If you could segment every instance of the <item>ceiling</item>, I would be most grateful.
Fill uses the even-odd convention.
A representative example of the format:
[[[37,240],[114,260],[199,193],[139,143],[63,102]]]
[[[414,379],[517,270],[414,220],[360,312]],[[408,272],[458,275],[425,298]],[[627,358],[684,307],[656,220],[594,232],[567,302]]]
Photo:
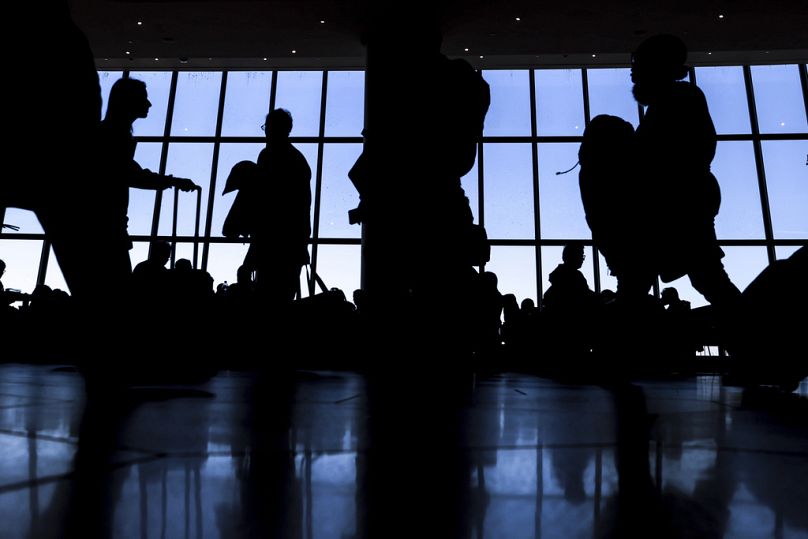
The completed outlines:
[[[775,63],[808,61],[808,5],[805,0],[613,0],[609,3],[593,0],[569,0],[552,3],[535,0],[440,0],[398,3],[392,0],[172,0],[70,0],[74,21],[86,32],[100,68],[314,68],[363,68],[366,54],[361,37],[367,29],[391,30],[404,12],[412,12],[419,3],[430,6],[425,10],[439,19],[443,32],[443,52],[452,57],[465,56],[477,67],[519,67],[539,65],[611,65],[627,63],[630,51],[646,36],[666,31],[683,37],[691,51],[690,62],[697,65],[716,63]]]

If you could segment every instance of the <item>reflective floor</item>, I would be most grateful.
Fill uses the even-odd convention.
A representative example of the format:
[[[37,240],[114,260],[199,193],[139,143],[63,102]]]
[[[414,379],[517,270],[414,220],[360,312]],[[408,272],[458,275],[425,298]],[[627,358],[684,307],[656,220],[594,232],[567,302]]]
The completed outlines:
[[[203,385],[89,390],[77,371],[51,366],[0,365],[0,538],[90,537],[141,538],[264,537],[342,539],[402,537],[535,538],[653,537],[808,538],[808,385],[791,395],[723,387],[715,376],[608,386],[570,385],[522,374],[449,381],[426,374],[371,379],[351,373],[301,372],[283,375],[222,372]]]

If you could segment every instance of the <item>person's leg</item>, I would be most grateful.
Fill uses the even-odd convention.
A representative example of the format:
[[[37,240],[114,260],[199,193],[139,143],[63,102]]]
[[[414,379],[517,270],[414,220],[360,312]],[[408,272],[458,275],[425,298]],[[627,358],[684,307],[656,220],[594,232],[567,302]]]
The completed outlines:
[[[689,269],[688,275],[694,288],[700,293],[717,309],[725,311],[735,309],[741,297],[741,291],[733,284],[725,270],[720,258],[714,258],[706,260],[700,260]]]

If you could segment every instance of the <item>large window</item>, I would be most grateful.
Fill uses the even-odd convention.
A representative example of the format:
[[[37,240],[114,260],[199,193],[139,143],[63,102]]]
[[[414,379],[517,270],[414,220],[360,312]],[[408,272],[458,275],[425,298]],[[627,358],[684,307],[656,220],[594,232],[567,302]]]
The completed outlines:
[[[221,193],[232,166],[241,160],[255,160],[265,143],[260,128],[270,107],[286,108],[293,116],[292,142],[305,156],[312,171],[312,261],[329,286],[340,286],[348,296],[359,286],[361,229],[348,223],[347,212],[358,204],[358,196],[346,174],[361,151],[364,116],[364,73],[360,71],[162,72],[101,72],[104,104],[114,81],[125,75],[145,81],[152,106],[147,118],[135,121],[134,134],[138,142],[136,159],[143,167],[190,178],[202,186],[198,235],[196,194],[130,190],[129,229],[134,238],[133,264],[144,259],[153,235],[176,242],[175,257],[193,258],[212,274],[216,283],[233,282],[248,245],[222,237],[222,225],[235,195]],[[560,261],[561,246],[574,239],[592,245],[579,194],[577,170],[558,175],[576,164],[579,142],[588,121],[597,114],[617,114],[637,126],[642,112],[632,97],[629,72],[627,68],[589,69],[486,70],[481,73],[491,86],[492,100],[476,165],[462,181],[476,219],[484,223],[494,246],[488,269],[498,274],[500,291],[538,302],[548,284],[548,275]],[[770,261],[793,252],[798,245],[808,242],[808,168],[808,122],[806,118],[805,65],[697,67],[692,79],[704,92],[720,139],[712,168],[722,188],[722,207],[715,224],[730,277],[742,288]],[[3,221],[21,227],[18,231],[3,230],[0,257],[9,264],[3,285],[29,291],[39,282],[64,288],[62,277],[35,217],[29,212],[8,208]],[[589,247],[583,271],[592,289],[615,288],[603,258]],[[680,294],[697,306],[704,301],[683,280]]]

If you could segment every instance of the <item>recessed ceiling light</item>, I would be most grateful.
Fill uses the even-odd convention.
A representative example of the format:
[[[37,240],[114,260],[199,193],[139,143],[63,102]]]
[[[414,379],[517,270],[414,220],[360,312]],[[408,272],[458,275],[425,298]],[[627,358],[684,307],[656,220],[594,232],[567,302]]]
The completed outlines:
[[[711,55],[712,55],[712,52],[709,52],[706,54]]]
[[[520,17],[516,17],[515,19],[517,22],[522,20],[521,19]]]
[[[156,57],[155,56],[154,61],[159,61],[159,58]]]
[[[719,19],[723,19],[724,17],[724,15],[723,14],[719,14],[718,17]]]
[[[592,54],[592,58],[595,58],[596,56],[596,54]]]
[[[269,59],[265,57],[264,56],[263,61],[267,61]]]
[[[781,128],[783,126],[785,126],[785,122],[781,122],[780,124]]]
[[[296,50],[292,50],[292,52],[291,50],[292,54],[296,54]]]
[[[143,22],[142,24],[142,21],[138,21],[137,24],[138,26],[142,26]]]
[[[480,55],[479,58],[482,59],[485,57],[482,55]]]
[[[470,50],[467,48],[465,48],[464,51],[467,52]]]
[[[320,24],[325,24],[325,21],[324,20],[320,20]]]
[[[130,55],[131,53],[130,51],[126,51],[125,53],[126,55]]]

